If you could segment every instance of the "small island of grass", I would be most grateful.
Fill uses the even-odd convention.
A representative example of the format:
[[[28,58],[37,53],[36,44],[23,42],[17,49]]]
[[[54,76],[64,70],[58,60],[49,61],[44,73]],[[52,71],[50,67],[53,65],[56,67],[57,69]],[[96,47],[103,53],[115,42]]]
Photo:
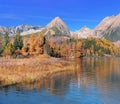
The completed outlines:
[[[20,59],[13,59],[9,58],[11,59],[1,58],[0,61],[0,85],[2,86],[6,86],[14,84],[23,83],[21,82],[26,83],[30,83],[39,81],[44,78],[49,77],[49,76],[58,72],[67,71],[73,71],[74,68],[73,67],[70,62],[57,58],[54,58],[47,55],[40,55],[36,57],[35,57]]]

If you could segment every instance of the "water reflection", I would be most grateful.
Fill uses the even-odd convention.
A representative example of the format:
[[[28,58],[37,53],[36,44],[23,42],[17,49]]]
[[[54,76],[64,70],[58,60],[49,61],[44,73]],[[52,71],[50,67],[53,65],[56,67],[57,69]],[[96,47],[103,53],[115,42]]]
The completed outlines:
[[[19,95],[24,95],[30,96],[33,97],[33,95],[37,94],[34,98],[34,99],[39,100],[40,98],[43,99],[41,103],[42,104],[56,104],[56,100],[58,104],[67,104],[65,103],[74,104],[114,104],[112,103],[119,104],[120,102],[120,66],[119,61],[120,63],[120,58],[82,58],[84,59],[79,59],[71,60],[73,63],[75,71],[71,72],[64,72],[53,75],[49,78],[45,79],[43,79],[39,82],[28,84],[23,83],[18,85],[10,86],[5,88],[0,88],[0,98],[7,101],[1,103],[1,101],[0,100],[0,104],[5,104],[5,102],[9,101],[9,97],[16,95],[17,97],[15,98],[19,98]],[[46,100],[50,100],[51,99],[55,99],[47,103]],[[29,104],[35,104],[31,102],[31,98]],[[24,100],[26,98],[27,100],[27,97],[24,96]],[[15,102],[18,104],[17,100]],[[40,96],[39,97],[39,98],[36,97]],[[63,102],[60,101],[63,100]]]

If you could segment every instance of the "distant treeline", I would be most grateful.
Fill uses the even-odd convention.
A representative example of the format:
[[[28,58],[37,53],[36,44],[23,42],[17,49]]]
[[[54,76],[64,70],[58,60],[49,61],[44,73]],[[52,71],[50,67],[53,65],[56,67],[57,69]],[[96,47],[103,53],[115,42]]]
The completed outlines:
[[[30,37],[22,37],[20,34],[19,29],[14,37],[10,37],[8,32],[3,36],[5,37],[0,37],[0,55],[3,56],[18,58],[21,58],[35,56],[42,54],[47,54],[54,57],[71,57],[71,58],[87,56],[108,56],[106,55],[119,56],[120,54],[120,48],[119,46],[115,46],[112,42],[104,38],[95,38],[79,39],[75,38],[59,39],[59,35],[58,37],[58,41],[56,37],[54,36],[48,36],[50,35],[44,36],[44,34],[43,33],[39,33],[30,35]]]

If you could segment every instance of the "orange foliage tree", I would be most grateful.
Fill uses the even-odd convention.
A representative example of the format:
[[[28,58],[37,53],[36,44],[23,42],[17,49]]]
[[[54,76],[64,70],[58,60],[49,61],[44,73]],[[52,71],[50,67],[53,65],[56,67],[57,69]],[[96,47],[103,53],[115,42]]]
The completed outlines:
[[[36,46],[36,38],[34,34],[33,33],[30,37],[29,42],[29,52],[31,55],[35,54],[36,48],[35,50]]]
[[[43,33],[39,33],[39,34],[36,41],[36,45],[35,50],[36,48],[36,54],[43,54],[44,52],[45,37],[44,38]]]

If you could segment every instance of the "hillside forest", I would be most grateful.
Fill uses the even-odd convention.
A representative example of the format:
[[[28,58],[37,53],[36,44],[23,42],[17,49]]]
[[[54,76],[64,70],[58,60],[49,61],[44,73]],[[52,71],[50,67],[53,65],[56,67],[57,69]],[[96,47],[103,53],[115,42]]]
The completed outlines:
[[[5,37],[0,37],[0,56],[2,57],[6,57],[21,58],[35,56],[43,54],[47,54],[53,57],[59,57],[57,58],[63,57],[67,57],[71,58],[87,56],[119,56],[120,54],[120,47],[115,45],[110,41],[104,38],[94,38],[90,37],[86,39],[82,39],[66,37],[65,36],[59,37],[61,36],[57,36],[43,35],[45,34],[41,32],[27,36],[21,36],[19,30],[18,30],[16,34],[12,37],[9,36],[9,33],[5,32],[7,33],[3,36]]]

